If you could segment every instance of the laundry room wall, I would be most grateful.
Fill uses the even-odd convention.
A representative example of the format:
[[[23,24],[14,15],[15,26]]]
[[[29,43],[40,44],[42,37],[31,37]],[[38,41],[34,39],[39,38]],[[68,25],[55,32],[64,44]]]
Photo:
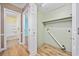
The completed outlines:
[[[42,21],[43,17],[43,13],[38,9],[37,14],[37,39],[38,43],[37,41],[38,47],[37,45],[38,49],[44,42],[44,27]]]
[[[69,19],[70,21],[57,22],[57,23],[54,22],[53,24],[53,22],[49,24],[46,24],[45,28],[49,28],[50,33],[52,34],[54,38],[63,45],[64,45],[67,51],[71,51],[72,47],[72,40],[71,35],[72,37],[71,33],[72,35],[71,30],[72,32],[71,27],[72,27],[71,22],[72,24],[71,19]],[[60,48],[54,40],[54,39],[52,39],[50,35],[46,32],[45,33],[45,37],[44,42],[51,44],[53,46]],[[70,32],[69,33],[69,31],[70,31]]]
[[[62,6],[61,7],[54,10],[52,10],[48,12],[46,13],[48,14],[45,14],[43,19],[42,22],[46,22],[46,25],[44,27],[45,31],[44,36],[45,34],[44,38],[44,42],[52,45],[59,48],[59,47],[56,43],[50,36],[46,31],[45,27],[46,28],[50,28],[49,29],[55,39],[57,39],[61,44],[65,45],[67,51],[72,51],[72,38],[71,40],[72,34],[71,36],[72,32],[71,33],[72,29],[71,31],[72,24],[72,20],[71,16],[72,12],[72,4],[64,4],[66,5]],[[58,20],[61,19],[65,21],[56,21],[56,22],[53,20]],[[68,19],[63,19],[66,18],[69,17]],[[51,22],[48,22],[49,21]]]

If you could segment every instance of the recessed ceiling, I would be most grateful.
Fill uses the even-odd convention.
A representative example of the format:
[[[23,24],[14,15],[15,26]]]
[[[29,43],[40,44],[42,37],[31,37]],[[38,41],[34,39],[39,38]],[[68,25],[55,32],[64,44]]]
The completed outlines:
[[[23,7],[27,4],[25,3],[11,3],[17,7],[23,9],[21,8],[25,8]]]

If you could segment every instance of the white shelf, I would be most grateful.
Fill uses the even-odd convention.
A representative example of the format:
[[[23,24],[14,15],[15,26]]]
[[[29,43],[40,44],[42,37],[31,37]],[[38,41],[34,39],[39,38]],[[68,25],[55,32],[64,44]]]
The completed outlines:
[[[44,23],[52,21],[56,21],[63,20],[68,18],[72,18],[72,16],[71,15],[67,15],[67,16],[57,18],[53,18],[41,21]]]

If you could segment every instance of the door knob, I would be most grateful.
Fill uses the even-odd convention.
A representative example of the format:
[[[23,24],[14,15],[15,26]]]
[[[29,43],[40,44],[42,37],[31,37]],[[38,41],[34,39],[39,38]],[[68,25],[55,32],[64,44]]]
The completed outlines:
[[[35,34],[35,32],[32,33]]]
[[[78,36],[79,34],[79,27],[77,30]]]

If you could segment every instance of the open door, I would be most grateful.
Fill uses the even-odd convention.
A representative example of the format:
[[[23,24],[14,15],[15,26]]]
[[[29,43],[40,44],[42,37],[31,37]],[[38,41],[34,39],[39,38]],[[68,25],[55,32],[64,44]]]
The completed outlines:
[[[23,13],[23,25],[25,25],[21,28],[23,28],[23,39],[22,39],[24,43],[28,46],[28,49],[30,53],[30,55],[36,55],[37,53],[37,6],[34,4],[32,4],[30,3]],[[26,38],[27,37],[29,38]]]

